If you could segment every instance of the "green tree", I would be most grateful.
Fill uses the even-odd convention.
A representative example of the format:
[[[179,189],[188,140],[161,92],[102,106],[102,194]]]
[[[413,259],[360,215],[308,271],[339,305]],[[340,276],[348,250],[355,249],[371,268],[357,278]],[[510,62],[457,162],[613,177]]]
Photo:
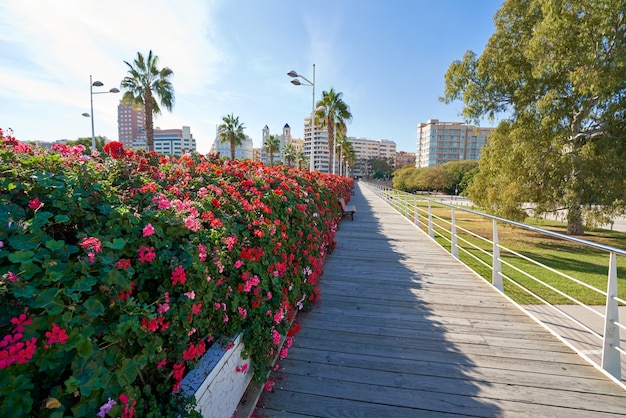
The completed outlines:
[[[148,152],[154,150],[154,139],[153,116],[161,113],[161,106],[171,111],[174,104],[174,89],[170,79],[173,75],[173,71],[167,67],[159,69],[159,57],[153,54],[151,49],[146,58],[139,52],[132,64],[126,61],[123,62],[129,67],[128,74],[122,81],[121,86],[122,90],[125,90],[122,101],[133,106],[144,108],[145,118],[146,142]]]
[[[291,143],[286,143],[282,151],[282,158],[285,162],[286,160],[287,165],[291,167],[293,163],[296,158],[296,151],[294,147]]]
[[[303,169],[306,158],[303,151],[298,151],[295,156],[295,159],[297,163],[299,169]]]
[[[328,135],[328,145],[329,153],[332,157],[334,154],[335,134],[337,131],[347,133],[346,122],[352,121],[352,115],[347,104],[343,101],[341,92],[337,92],[332,88],[328,91],[322,91],[322,98],[316,105],[315,119],[320,123],[321,128],[326,128]]]
[[[501,115],[505,117],[489,139],[489,144],[481,155],[480,170],[468,192],[475,203],[496,213],[520,213],[522,202],[534,202],[541,211],[567,209],[567,233],[583,235],[585,212],[601,210],[605,213],[623,213],[626,199],[626,150],[624,146],[626,135],[626,0],[573,0],[567,1],[545,0],[507,0],[495,16],[495,30],[480,57],[469,51],[459,60],[452,63],[445,76],[446,84],[443,100],[446,104],[461,99],[464,103],[463,113],[470,120],[478,121],[482,117],[494,118]]]
[[[230,143],[231,160],[235,160],[235,148],[241,146],[245,138],[244,130],[245,128],[244,124],[239,121],[239,117],[235,117],[231,114],[222,118],[223,123],[218,126],[218,140],[222,143]]]
[[[274,135],[270,135],[267,139],[263,145],[263,148],[268,155],[270,160],[270,167],[274,165],[273,164],[274,154],[277,153],[280,149],[280,140]]]
[[[392,161],[382,157],[374,157],[369,160],[369,164],[371,168],[370,175],[371,178],[380,178],[391,177],[393,170]]]
[[[352,143],[346,139],[344,134],[343,138],[345,139],[341,143],[341,151],[343,155],[344,171],[344,175],[348,175],[348,167],[352,167],[356,160],[356,154]]]

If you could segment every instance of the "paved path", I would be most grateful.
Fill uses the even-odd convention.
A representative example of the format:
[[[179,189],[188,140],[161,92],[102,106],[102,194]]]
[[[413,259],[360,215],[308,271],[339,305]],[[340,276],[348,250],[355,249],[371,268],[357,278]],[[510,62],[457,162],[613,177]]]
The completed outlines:
[[[536,416],[555,417],[609,417],[626,416],[626,392],[560,342],[369,191],[357,183],[356,193],[351,202],[358,208],[354,220],[344,219],[336,236],[337,247],[327,260],[321,284],[321,300],[309,313],[299,317],[302,327],[287,358],[278,362],[279,368],[272,376],[276,383],[273,391],[263,393],[255,411],[256,416],[268,417],[428,417],[451,416],[520,417]]]

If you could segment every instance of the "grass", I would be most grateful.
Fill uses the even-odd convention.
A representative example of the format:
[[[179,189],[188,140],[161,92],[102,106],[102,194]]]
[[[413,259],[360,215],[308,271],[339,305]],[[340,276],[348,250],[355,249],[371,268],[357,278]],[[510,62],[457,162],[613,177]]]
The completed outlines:
[[[539,302],[537,298],[522,290],[512,282],[519,284],[553,304],[572,304],[573,302],[548,287],[506,265],[506,262],[566,294],[572,298],[588,305],[604,305],[607,299],[604,295],[554,272],[550,269],[574,278],[602,291],[606,291],[608,278],[609,254],[601,250],[541,233],[498,222],[498,236],[500,245],[542,264],[550,268],[539,266],[502,249],[501,254],[503,275],[508,277],[512,280],[503,279],[505,293],[520,304],[535,304]],[[491,282],[492,243],[477,238],[463,229],[492,241],[493,229],[493,220],[457,209],[455,209],[455,219],[457,227],[458,245],[467,251],[459,250],[459,256],[462,261],[484,278]],[[450,252],[451,228],[447,222],[451,222],[451,208],[431,203],[436,241]],[[622,249],[626,248],[626,233],[601,229],[595,229],[587,232],[583,239],[605,245]],[[525,224],[564,234],[566,233],[566,224],[556,221],[527,218]],[[414,206],[412,195],[395,195],[394,200],[401,213],[413,220]],[[618,278],[618,296],[622,299],[626,299],[626,277],[619,277],[621,272],[626,271],[626,257],[617,256]],[[420,223],[428,224],[428,204],[422,201],[417,203]],[[428,225],[419,225],[426,232]],[[467,241],[478,248],[474,248],[462,240]],[[475,259],[481,259],[488,267]]]

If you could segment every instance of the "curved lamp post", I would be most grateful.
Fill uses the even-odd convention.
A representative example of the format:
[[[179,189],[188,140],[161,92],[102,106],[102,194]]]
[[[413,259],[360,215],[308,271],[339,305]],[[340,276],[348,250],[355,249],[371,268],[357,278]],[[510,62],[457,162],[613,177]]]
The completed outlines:
[[[291,71],[286,74],[294,79],[290,81],[291,83],[298,86],[302,85],[311,86],[313,89],[312,101],[311,124],[311,136],[310,167],[310,171],[315,171],[314,156],[314,143],[315,125],[314,121],[315,107],[315,64],[313,64],[313,81],[308,80],[307,78],[299,74],[295,71]],[[303,83],[299,78],[305,81],[307,83]]]
[[[96,94],[118,93],[121,91],[116,88],[112,88],[108,91],[99,91],[94,92],[92,87],[102,87],[103,83],[100,81],[92,81],[92,75],[90,75],[90,96],[91,114],[87,113],[83,113],[82,116],[89,117],[91,118],[92,140],[92,151],[93,153],[96,149],[95,135],[94,122],[93,99],[93,95]]]

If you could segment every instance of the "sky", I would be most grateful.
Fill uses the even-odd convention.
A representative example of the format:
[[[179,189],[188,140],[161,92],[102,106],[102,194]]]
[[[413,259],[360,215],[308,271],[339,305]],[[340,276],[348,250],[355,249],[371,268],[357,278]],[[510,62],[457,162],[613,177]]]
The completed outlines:
[[[81,113],[90,113],[90,99],[93,99],[95,133],[117,141],[117,107],[122,94],[90,94],[90,76],[104,84],[93,92],[107,91],[119,85],[139,51],[146,56],[151,49],[159,58],[159,65],[174,70],[175,107],[156,116],[154,125],[163,129],[190,127],[199,152],[208,153],[214,140],[216,129],[226,115],[238,116],[256,147],[260,147],[263,126],[268,126],[271,134],[281,134],[284,124],[289,123],[293,137],[303,138],[304,120],[312,111],[313,89],[309,86],[294,86],[287,74],[291,69],[311,80],[315,64],[315,101],[331,88],[341,93],[353,116],[346,135],[374,140],[387,139],[396,142],[398,151],[415,152],[417,125],[430,119],[461,121],[462,103],[443,104],[437,99],[444,94],[445,74],[451,63],[470,49],[480,55],[494,30],[493,19],[503,0],[320,0],[312,2],[277,0],[71,0],[55,1],[33,0],[0,0],[0,127],[11,130],[20,141],[52,141],[91,136],[91,121]]]

